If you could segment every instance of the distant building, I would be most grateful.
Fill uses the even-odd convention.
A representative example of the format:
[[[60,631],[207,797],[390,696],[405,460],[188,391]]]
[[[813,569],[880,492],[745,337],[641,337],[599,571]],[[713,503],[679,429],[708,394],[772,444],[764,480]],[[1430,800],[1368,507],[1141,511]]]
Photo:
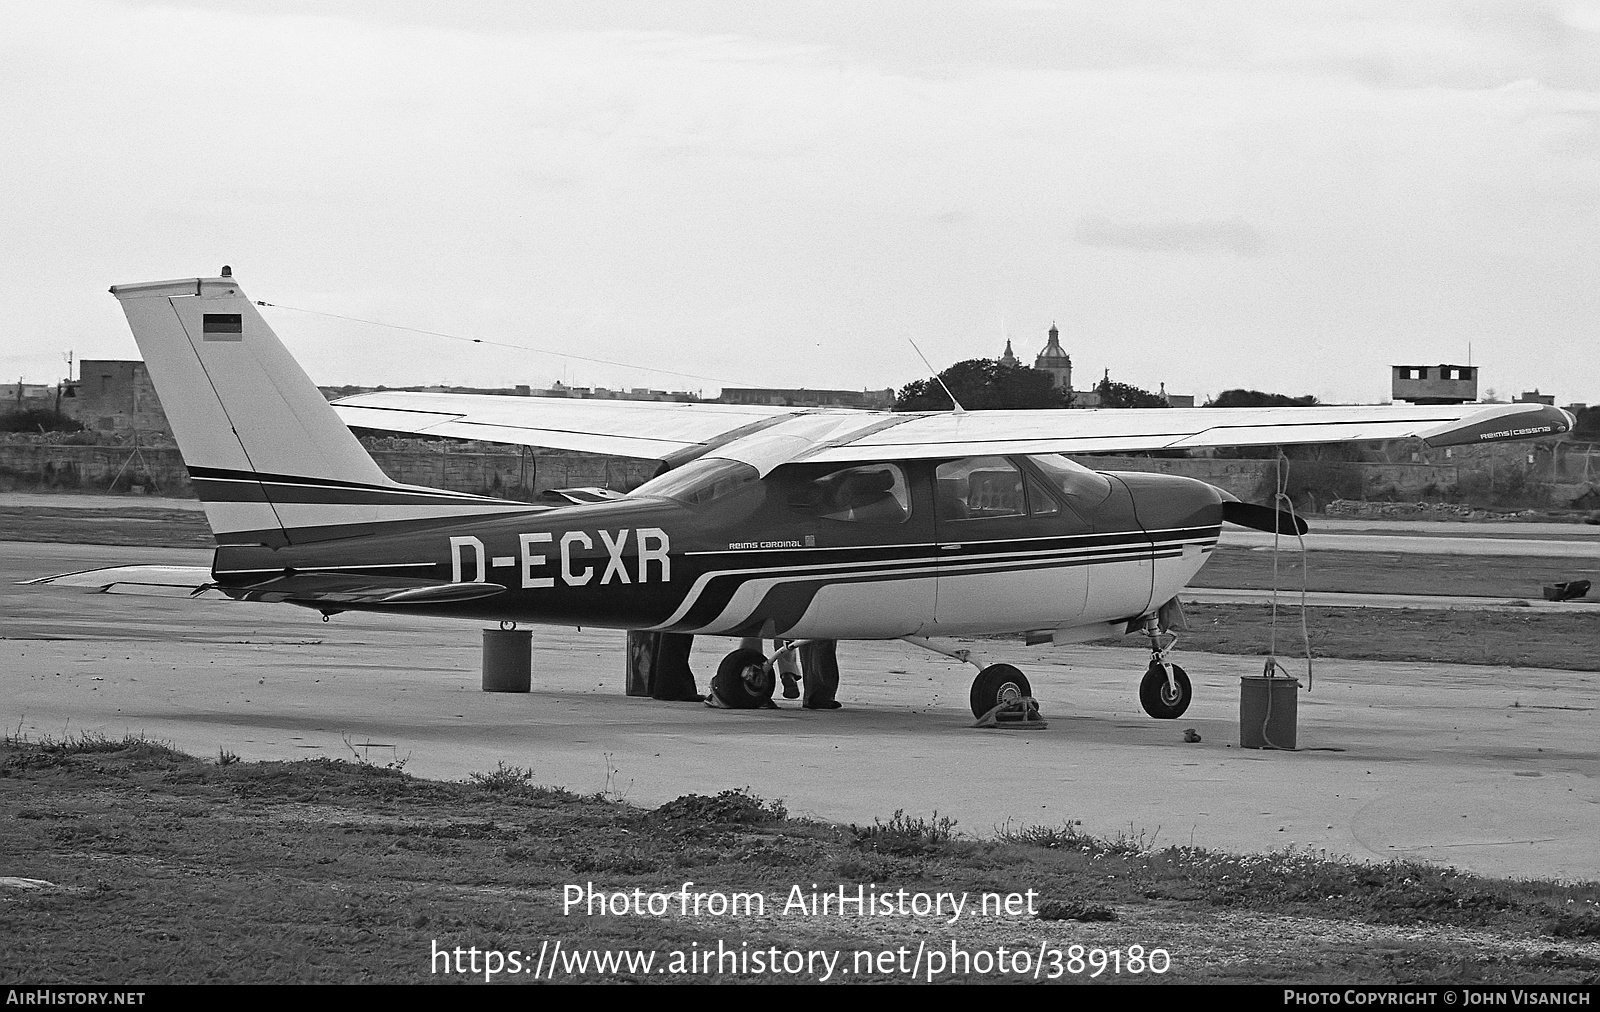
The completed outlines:
[[[1541,394],[1537,388],[1529,392],[1524,392],[1520,396],[1513,398],[1513,403],[1533,403],[1549,405],[1554,405],[1555,401],[1554,395]]]
[[[0,384],[0,412],[38,408],[54,409],[58,387],[48,384],[20,383]]]
[[[135,360],[83,360],[79,363],[79,380],[66,384],[61,401],[61,411],[90,429],[108,432],[172,433],[144,362]]]
[[[1392,366],[1392,400],[1419,404],[1454,404],[1474,402],[1478,399],[1477,367],[1444,364],[1436,366]]]
[[[804,407],[830,406],[886,410],[893,407],[895,396],[893,389],[856,391],[852,390],[824,390],[769,388],[734,388],[724,387],[716,403]]]
[[[620,389],[614,390],[604,387],[584,388],[568,386],[558,380],[547,390],[530,390],[532,396],[644,401],[693,402],[702,399],[696,394],[685,391],[669,391],[644,388]],[[518,387],[519,395],[523,388]]]
[[[569,386],[558,380],[549,389],[536,389],[527,384],[518,384],[511,387],[489,388],[440,385],[399,387],[323,386],[319,388],[327,399],[332,400],[365,392],[392,390],[396,391],[505,396],[685,402],[698,402],[702,398],[696,393],[685,391],[671,391],[636,388],[629,390],[614,390],[602,387],[589,388]]]
[[[1011,341],[1007,339],[1004,351],[998,361],[1000,365],[1010,367],[1017,367],[1021,363],[1014,353],[1011,345]]]
[[[1035,359],[1034,368],[1051,374],[1053,387],[1071,393],[1072,389],[1072,363],[1070,357],[1059,344],[1059,330],[1053,322],[1048,332],[1048,343]]]
[[[1195,399],[1193,395],[1184,395],[1170,394],[1165,390],[1164,381],[1161,385],[1159,396],[1172,408],[1191,408],[1195,406]]]

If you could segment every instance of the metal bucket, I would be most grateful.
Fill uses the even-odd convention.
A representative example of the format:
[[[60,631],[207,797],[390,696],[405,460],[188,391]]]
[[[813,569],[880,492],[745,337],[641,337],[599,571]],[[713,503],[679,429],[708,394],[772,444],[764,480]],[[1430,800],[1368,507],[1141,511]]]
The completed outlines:
[[[503,629],[483,629],[482,690],[486,692],[515,692],[526,693],[531,690],[531,630]]]
[[[1297,747],[1297,695],[1300,684],[1296,678],[1255,675],[1241,677],[1239,733],[1241,747],[1293,750]]]

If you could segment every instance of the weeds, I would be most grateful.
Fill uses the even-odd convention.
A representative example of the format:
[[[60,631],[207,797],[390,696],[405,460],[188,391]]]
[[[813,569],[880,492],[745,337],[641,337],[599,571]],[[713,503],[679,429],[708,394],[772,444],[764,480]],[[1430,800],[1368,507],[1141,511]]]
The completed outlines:
[[[752,793],[748,787],[723,791],[715,796],[684,795],[659,807],[653,814],[656,818],[671,821],[680,821],[707,824],[772,824],[784,822],[789,814],[781,802],[769,802]]]
[[[378,744],[368,741],[357,746],[348,735],[342,735],[342,741],[351,752],[355,763],[361,767],[401,772],[409,761],[410,755],[398,757],[398,746],[386,744]],[[387,748],[392,752],[390,761],[381,765],[371,760],[370,751],[374,748]]]
[[[608,752],[604,754],[605,772],[605,780],[603,788],[596,796],[601,800],[618,803],[622,803],[635,782],[630,778],[626,787],[619,791],[616,789],[617,775],[620,771],[615,765],[613,753]]]
[[[533,780],[534,774],[531,768],[507,765],[504,761],[498,761],[495,769],[487,773],[481,772],[470,772],[468,778],[473,784],[487,791],[504,793],[528,791],[534,788]]]
[[[1108,839],[1087,834],[1081,830],[1082,820],[1067,820],[1059,826],[1049,826],[1020,824],[1014,828],[1009,821],[997,829],[995,840],[1001,843],[1077,852],[1092,856],[1134,856],[1150,853],[1161,828],[1152,833],[1132,828],[1120,832],[1115,839]]]
[[[912,856],[935,853],[950,843],[954,837],[955,819],[939,816],[936,809],[928,819],[908,817],[903,810],[896,810],[887,822],[875,819],[872,826],[863,827],[852,824],[850,828],[857,845],[871,851],[901,856]]]
[[[997,828],[995,839],[1001,843],[1057,850],[1074,850],[1089,853],[1102,842],[1078,829],[1082,824],[1081,820],[1068,820],[1059,826],[1051,826],[1019,824],[1015,828],[1009,819],[1005,824]]]
[[[224,747],[219,747],[217,759],[217,765],[222,766],[226,766],[231,765],[240,761],[240,757],[236,754]]]

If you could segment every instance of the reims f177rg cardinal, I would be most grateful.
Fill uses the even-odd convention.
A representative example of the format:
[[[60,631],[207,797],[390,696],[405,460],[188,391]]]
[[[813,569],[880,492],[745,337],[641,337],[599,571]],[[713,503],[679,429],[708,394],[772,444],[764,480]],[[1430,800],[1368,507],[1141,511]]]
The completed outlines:
[[[1153,655],[1139,694],[1152,717],[1176,717],[1190,703],[1189,679],[1169,660],[1168,605],[1204,565],[1226,521],[1268,530],[1304,531],[1300,521],[1182,476],[1091,471],[1061,454],[1420,438],[1435,446],[1552,435],[1571,429],[1571,414],[1539,404],[1218,409],[879,412],[854,410],[378,392],[327,403],[231,276],[115,286],[219,545],[208,574],[129,567],[48,579],[78,586],[149,583],[204,584],[240,600],[289,602],[331,613],[352,610],[786,640],[902,639],[970,659],[940,637],[1003,633],[1062,644],[1138,629],[1149,635]],[[538,505],[395,483],[378,468],[346,425],[357,427],[659,459],[663,471],[629,494],[599,493],[567,505]],[[763,706],[773,693],[772,662],[744,647],[730,653],[718,675],[736,674],[724,703]],[[1016,667],[983,665],[971,690],[975,714],[1032,690]]]

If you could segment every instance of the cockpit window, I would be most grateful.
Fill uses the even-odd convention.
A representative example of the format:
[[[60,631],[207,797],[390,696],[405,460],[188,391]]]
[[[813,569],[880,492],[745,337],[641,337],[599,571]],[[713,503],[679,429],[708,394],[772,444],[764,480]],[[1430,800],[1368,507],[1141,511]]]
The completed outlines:
[[[703,505],[736,492],[759,480],[759,473],[755,467],[741,462],[717,458],[699,458],[648,481],[633,491],[634,496],[660,496],[674,499],[687,505]]]
[[[1081,508],[1091,508],[1099,505],[1110,496],[1112,489],[1110,479],[1068,459],[1060,454],[1038,454],[1027,458],[1066,499],[1070,505]]]
[[[909,519],[911,512],[909,492],[903,472],[897,465],[883,464],[848,468],[827,474],[804,485],[791,500],[792,507],[819,515],[824,519],[861,523],[900,524]]]
[[[939,464],[936,470],[936,508],[940,520],[977,519],[1023,515],[1026,511],[1023,487],[1023,476],[1016,465],[1004,457],[987,456],[966,458]]]

